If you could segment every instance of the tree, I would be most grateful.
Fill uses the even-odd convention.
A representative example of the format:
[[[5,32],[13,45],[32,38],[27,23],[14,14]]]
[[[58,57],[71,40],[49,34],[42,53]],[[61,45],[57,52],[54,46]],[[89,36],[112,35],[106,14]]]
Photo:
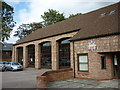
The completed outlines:
[[[64,20],[65,20],[65,18],[63,14],[64,13],[60,13],[57,11],[52,9],[48,9],[48,12],[44,12],[44,15],[41,15],[41,16],[43,20],[43,24],[45,27],[49,25],[54,24],[57,22]]]
[[[40,28],[42,28],[42,26],[41,21],[40,23],[36,23],[24,24],[20,25],[17,29],[17,32],[16,30],[14,36],[18,37],[19,39],[20,40],[32,33],[36,30]]]
[[[82,13],[79,13],[75,14],[70,14],[70,16],[68,18],[74,17],[80,15],[82,15]]]
[[[14,11],[13,7],[12,7],[5,2],[0,0],[0,4],[3,6],[0,8],[0,19],[2,22],[1,26],[1,30],[2,34],[1,32],[2,36],[1,38],[0,36],[0,39],[3,43],[6,38],[7,41],[10,37],[11,31],[12,31],[14,26],[15,26],[15,23],[13,19],[13,13],[14,15],[13,9]]]

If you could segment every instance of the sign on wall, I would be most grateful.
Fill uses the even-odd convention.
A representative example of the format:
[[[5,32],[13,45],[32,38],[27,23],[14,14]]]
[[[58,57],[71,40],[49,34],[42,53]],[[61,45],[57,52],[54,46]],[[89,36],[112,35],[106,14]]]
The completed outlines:
[[[88,44],[88,49],[91,50],[95,50],[96,48],[96,43],[92,41],[89,43]]]
[[[109,63],[112,61],[108,59],[107,58],[106,62]]]

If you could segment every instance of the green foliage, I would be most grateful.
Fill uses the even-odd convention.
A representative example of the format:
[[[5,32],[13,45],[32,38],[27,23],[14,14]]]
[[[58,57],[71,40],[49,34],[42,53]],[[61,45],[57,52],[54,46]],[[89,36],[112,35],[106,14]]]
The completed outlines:
[[[48,9],[48,12],[44,12],[44,15],[41,15],[41,16],[43,20],[43,22],[37,23],[24,24],[20,25],[17,29],[17,32],[16,30],[14,36],[18,37],[19,39],[20,40],[32,33],[36,30],[40,28],[45,27],[49,25],[54,24],[57,22],[67,19],[67,18],[64,17],[63,13],[59,13],[58,11],[52,9]],[[78,15],[81,15],[81,13],[76,13],[78,14],[72,14],[68,17],[70,18]]]
[[[22,39],[32,33],[36,30],[40,28],[42,28],[42,24],[40,23],[32,23],[28,24],[24,24],[20,25],[17,29],[17,32],[16,30],[14,36],[18,37],[20,41],[20,39]]]
[[[70,16],[68,18],[74,17],[80,15],[82,15],[82,13],[79,13],[75,14],[70,14]]]
[[[64,20],[65,20],[65,18],[63,14],[64,13],[59,13],[58,11],[51,9],[49,9],[48,12],[44,12],[44,15],[41,15],[41,16],[44,21],[43,22],[43,24],[45,27],[49,25],[54,24],[57,22]]]
[[[0,32],[2,32],[2,37],[0,37],[0,39],[3,43],[6,38],[7,41],[10,37],[10,34],[13,29],[14,25],[15,27],[15,21],[14,23],[13,16],[14,12],[13,11],[13,7],[12,7],[3,1],[0,1],[0,3],[2,6],[0,9],[0,20],[2,21],[1,28],[2,28]]]

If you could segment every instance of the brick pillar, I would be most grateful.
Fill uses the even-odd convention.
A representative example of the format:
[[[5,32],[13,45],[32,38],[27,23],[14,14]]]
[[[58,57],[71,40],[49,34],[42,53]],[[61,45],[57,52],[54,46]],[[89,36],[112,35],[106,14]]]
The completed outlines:
[[[39,49],[41,49],[39,44],[35,44],[35,67],[36,69],[40,69],[41,67],[41,61],[40,52],[41,50]]]
[[[18,50],[15,46],[14,50],[15,48],[14,53],[15,51],[14,55],[15,55],[14,61],[17,62],[18,62]]]
[[[28,67],[28,48],[25,46],[23,46],[23,66],[24,68]]]
[[[70,42],[70,64],[71,66],[70,67],[74,69],[74,60],[73,62],[74,59],[73,54],[74,54],[73,50],[73,46],[74,46],[72,42]]]
[[[75,70],[76,72],[75,64],[75,60],[74,56],[75,58],[74,52],[75,54],[74,49],[74,42],[70,42],[70,66],[71,64],[70,68],[71,67],[73,71],[73,75],[74,79],[76,76],[75,72],[76,74]]]
[[[15,46],[13,46],[12,51],[12,62],[16,61],[15,60]]]
[[[59,69],[58,54],[58,42],[54,41],[52,41],[52,47],[51,45],[52,49],[52,70],[56,70]]]

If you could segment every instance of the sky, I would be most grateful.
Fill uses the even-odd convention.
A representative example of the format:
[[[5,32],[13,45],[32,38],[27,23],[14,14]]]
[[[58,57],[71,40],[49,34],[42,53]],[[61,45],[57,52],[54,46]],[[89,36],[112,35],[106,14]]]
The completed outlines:
[[[19,25],[24,24],[26,24],[34,22],[41,22],[42,20],[41,15],[43,15],[45,11],[48,11],[48,9],[53,9],[59,11],[60,13],[64,13],[64,16],[67,17],[71,14],[82,13],[83,13],[83,14],[100,8],[110,5],[119,1],[120,0],[3,0],[6,2],[11,6],[14,8],[14,21],[16,22],[16,26],[14,27],[12,32],[11,33],[10,39],[8,41],[4,41],[6,42],[15,44],[18,39],[18,38],[13,36],[15,31],[16,31],[19,26]]]

